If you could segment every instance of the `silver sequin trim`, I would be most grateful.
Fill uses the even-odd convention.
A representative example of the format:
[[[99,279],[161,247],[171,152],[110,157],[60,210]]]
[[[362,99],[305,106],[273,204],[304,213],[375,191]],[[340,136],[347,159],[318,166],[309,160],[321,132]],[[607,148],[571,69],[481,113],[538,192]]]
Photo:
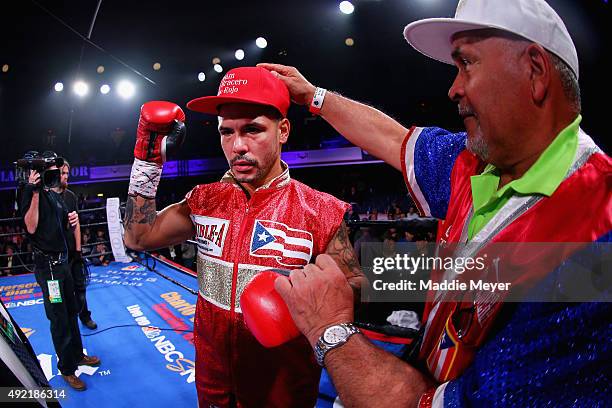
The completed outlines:
[[[230,310],[233,269],[232,263],[205,256],[200,253],[198,255],[198,273],[199,291],[201,296],[208,301],[225,310]],[[246,285],[257,273],[271,268],[257,265],[243,264],[239,264],[238,267],[236,296],[235,303],[235,310],[240,313],[240,297]]]

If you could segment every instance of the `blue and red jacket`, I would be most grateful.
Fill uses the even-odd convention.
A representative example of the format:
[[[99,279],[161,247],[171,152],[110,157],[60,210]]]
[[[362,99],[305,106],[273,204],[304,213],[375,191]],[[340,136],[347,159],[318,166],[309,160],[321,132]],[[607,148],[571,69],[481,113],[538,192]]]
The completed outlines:
[[[446,406],[521,406],[560,405],[597,406],[610,397],[609,363],[612,359],[612,349],[610,345],[612,306],[608,303],[505,303],[503,298],[485,301],[472,300],[470,305],[460,301],[441,301],[439,294],[430,293],[423,320],[425,330],[419,357],[434,378],[442,384],[436,397]],[[526,243],[589,243],[610,241],[612,226],[612,160],[597,147],[590,137],[580,129],[578,136],[578,148],[567,176],[550,197],[537,195],[513,196],[507,203],[470,242],[488,244],[501,243],[515,243],[505,258],[509,269],[522,272],[511,275],[512,287],[520,289],[526,294],[556,290],[564,264],[551,261],[560,258],[549,249],[530,259],[525,258]],[[402,168],[406,183],[421,215],[439,218],[438,243],[467,243],[467,228],[473,207],[470,177],[481,173],[487,164],[465,149],[466,134],[449,132],[438,128],[415,128],[411,129],[402,146]],[[450,316],[467,306],[474,306],[469,332],[459,339]],[[562,254],[565,260],[580,253],[577,245],[575,253]]]

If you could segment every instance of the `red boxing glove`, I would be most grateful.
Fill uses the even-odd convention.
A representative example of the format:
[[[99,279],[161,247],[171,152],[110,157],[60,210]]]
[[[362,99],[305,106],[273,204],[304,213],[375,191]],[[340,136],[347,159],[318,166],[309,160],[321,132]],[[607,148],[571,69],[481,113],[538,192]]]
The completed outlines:
[[[164,101],[152,101],[146,103],[142,106],[137,130],[137,137],[134,152],[135,158],[144,161],[151,162],[161,165],[166,161],[166,157],[175,153],[184,141],[186,133],[185,124],[184,126],[185,115],[182,109],[177,105],[173,103]]]
[[[246,286],[240,298],[240,304],[244,319],[247,326],[258,341],[265,347],[269,348],[281,345],[299,336],[300,332],[296,326],[284,301],[274,288],[274,282],[279,275],[271,271],[263,271],[255,276]]]

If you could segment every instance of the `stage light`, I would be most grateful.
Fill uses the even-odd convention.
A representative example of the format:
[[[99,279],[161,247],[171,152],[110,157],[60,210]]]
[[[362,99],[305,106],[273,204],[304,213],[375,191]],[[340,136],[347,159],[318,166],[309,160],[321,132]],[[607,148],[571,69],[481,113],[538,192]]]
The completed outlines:
[[[213,68],[217,73],[221,73],[223,70],[222,66],[219,64],[215,64]]]
[[[221,59],[218,57],[214,57],[212,60],[212,64],[215,65],[215,64],[219,64],[221,63]]]
[[[101,65],[99,66],[98,66],[96,70],[98,74],[102,74],[105,70],[105,67]]]
[[[57,82],[54,86],[54,90],[57,92],[59,92],[63,91],[64,86],[62,82]]]
[[[204,82],[206,78],[206,76],[204,72],[200,72],[198,75],[198,79],[200,82]]]
[[[100,92],[103,94],[108,94],[110,91],[110,86],[106,84],[103,84],[100,88]]]
[[[157,71],[161,69],[161,64],[158,62],[157,62],[153,64],[153,68],[156,72]]]
[[[74,91],[78,96],[83,97],[88,93],[89,88],[87,84],[82,81],[78,81],[74,84],[73,89]]]
[[[133,96],[135,92],[135,88],[133,84],[131,82],[127,81],[121,81],[118,86],[118,92],[121,97],[125,99],[127,99]]]
[[[342,13],[347,14],[352,14],[354,11],[354,5],[349,1],[343,1],[339,4],[339,8]]]
[[[267,47],[267,41],[266,39],[262,37],[258,37],[256,40],[256,45],[257,47],[262,49]]]
[[[241,49],[239,49],[235,51],[235,58],[238,60],[243,60],[245,56],[245,54],[243,50]]]
[[[350,47],[354,45],[354,39],[349,37],[345,39],[345,45]]]
[[[9,71],[10,66],[8,64],[4,64],[2,67],[2,72],[5,73]]]

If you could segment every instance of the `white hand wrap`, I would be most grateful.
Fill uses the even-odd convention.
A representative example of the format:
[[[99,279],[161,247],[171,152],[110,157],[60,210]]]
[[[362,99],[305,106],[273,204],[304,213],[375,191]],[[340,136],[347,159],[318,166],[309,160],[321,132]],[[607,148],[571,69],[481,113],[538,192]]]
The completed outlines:
[[[129,195],[140,195],[146,198],[155,198],[157,188],[159,184],[162,172],[162,166],[158,165],[154,163],[140,160],[135,157],[131,172],[130,181],[128,192]]]

